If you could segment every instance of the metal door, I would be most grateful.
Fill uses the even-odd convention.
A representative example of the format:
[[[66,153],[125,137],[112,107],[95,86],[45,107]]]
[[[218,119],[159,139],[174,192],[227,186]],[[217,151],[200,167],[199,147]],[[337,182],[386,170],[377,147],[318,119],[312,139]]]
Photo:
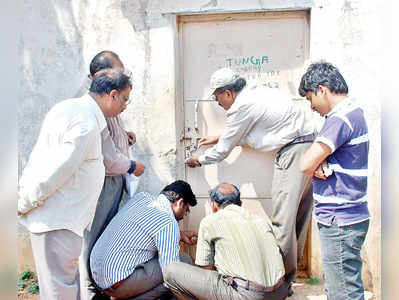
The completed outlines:
[[[268,12],[256,13],[182,16],[179,20],[180,49],[182,88],[184,111],[184,131],[182,139],[185,149],[185,156],[201,154],[206,148],[196,150],[197,139],[202,136],[222,134],[225,123],[225,111],[213,101],[206,100],[209,96],[209,80],[212,73],[220,67],[229,67],[238,71],[250,82],[255,81],[273,89],[277,89],[311,113],[309,106],[303,99],[298,99],[297,89],[304,64],[308,56],[309,17],[306,11],[293,11],[291,12]],[[208,190],[221,182],[233,183],[240,188],[243,205],[258,214],[269,214],[271,208],[270,201],[274,153],[262,153],[246,147],[236,147],[228,157],[222,162],[193,169],[185,167],[184,173],[198,199],[198,205],[191,210],[191,214],[184,222],[184,229],[197,231],[201,219],[210,212]]]

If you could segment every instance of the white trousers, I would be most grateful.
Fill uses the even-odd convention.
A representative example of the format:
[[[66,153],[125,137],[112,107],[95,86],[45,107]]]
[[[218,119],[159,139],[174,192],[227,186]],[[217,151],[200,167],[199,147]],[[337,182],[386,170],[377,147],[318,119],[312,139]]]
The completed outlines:
[[[78,262],[82,244],[82,238],[78,235],[68,230],[56,230],[52,231],[39,233],[30,233],[32,248],[39,282],[40,300],[69,300],[80,299],[79,294],[79,275]]]

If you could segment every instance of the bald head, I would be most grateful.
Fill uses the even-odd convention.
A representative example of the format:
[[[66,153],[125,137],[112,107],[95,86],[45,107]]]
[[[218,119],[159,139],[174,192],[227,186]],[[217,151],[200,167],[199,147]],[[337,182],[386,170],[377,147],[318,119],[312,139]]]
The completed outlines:
[[[97,54],[92,60],[90,64],[90,74],[92,78],[98,71],[105,69],[113,68],[117,68],[124,69],[124,68],[123,64],[116,53],[106,50],[108,51],[103,51]]]
[[[218,186],[218,190],[222,193],[226,195],[230,195],[234,193],[237,189],[232,184],[222,183],[219,185]]]
[[[241,206],[242,203],[240,199],[240,192],[237,187],[231,184],[225,183],[221,183],[211,190],[210,189],[209,193],[211,200],[215,202],[219,207],[223,207],[230,204],[235,204],[239,206]]]

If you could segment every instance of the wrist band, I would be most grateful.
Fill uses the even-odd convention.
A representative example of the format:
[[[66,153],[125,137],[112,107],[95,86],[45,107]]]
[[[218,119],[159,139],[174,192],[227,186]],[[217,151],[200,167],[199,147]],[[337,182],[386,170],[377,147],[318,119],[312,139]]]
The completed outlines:
[[[132,174],[134,171],[136,167],[136,162],[135,161],[131,161],[131,165],[128,171],[127,172],[127,173]]]

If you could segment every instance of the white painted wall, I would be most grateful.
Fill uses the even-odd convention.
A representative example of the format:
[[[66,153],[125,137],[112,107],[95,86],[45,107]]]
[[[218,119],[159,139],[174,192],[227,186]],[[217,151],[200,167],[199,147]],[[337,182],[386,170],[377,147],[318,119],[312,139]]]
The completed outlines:
[[[351,94],[357,97],[364,106],[369,126],[371,143],[370,160],[369,202],[372,218],[370,229],[364,250],[365,268],[364,276],[367,288],[374,287],[374,292],[380,300],[381,271],[380,156],[381,125],[380,106],[382,100],[379,87],[384,78],[384,73],[380,66],[380,55],[383,46],[381,20],[385,14],[377,1],[365,0],[317,0],[313,1],[255,0],[240,1],[226,0],[195,1],[185,0],[166,1],[158,0],[118,0],[96,1],[64,0],[26,0],[20,17],[24,27],[19,45],[22,77],[19,96],[19,175],[24,167],[38,135],[45,113],[58,101],[75,96],[84,83],[90,61],[97,52],[107,49],[112,50],[119,54],[126,67],[132,71],[134,79],[132,102],[122,116],[128,128],[137,133],[137,144],[134,151],[136,157],[147,165],[146,171],[142,178],[140,189],[156,193],[167,183],[181,176],[181,166],[183,154],[178,151],[182,109],[177,104],[179,75],[176,22],[176,14],[239,12],[271,10],[304,9],[311,8],[310,61],[323,58],[338,66],[347,80]],[[32,266],[26,230],[19,228],[19,270]],[[312,266],[314,274],[320,277],[320,258],[316,231],[314,231]]]

